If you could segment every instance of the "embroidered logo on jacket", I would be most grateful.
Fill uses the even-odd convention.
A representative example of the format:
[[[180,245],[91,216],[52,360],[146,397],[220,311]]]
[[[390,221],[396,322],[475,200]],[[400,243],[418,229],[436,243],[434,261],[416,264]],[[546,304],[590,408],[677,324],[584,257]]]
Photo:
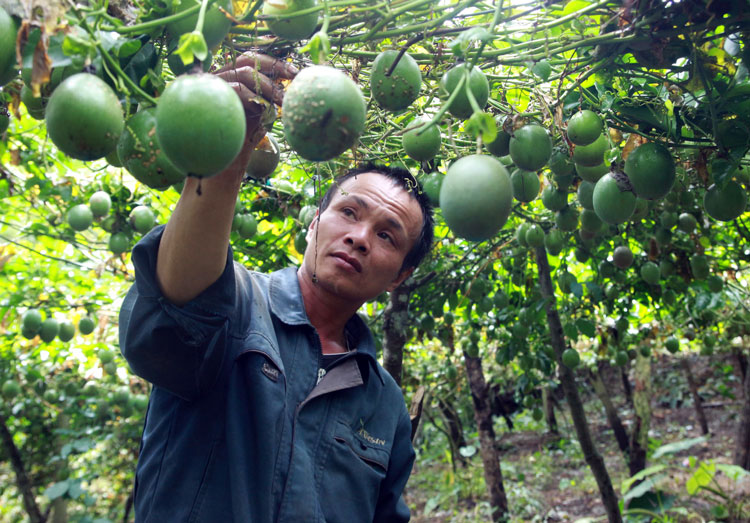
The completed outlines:
[[[273,381],[276,382],[278,379],[279,374],[279,370],[274,367],[266,362],[264,362],[262,366],[262,371],[265,375],[267,377]]]
[[[367,432],[364,428],[360,428],[357,433],[364,439],[370,443],[382,446],[386,445],[386,441],[380,438],[374,437]]]

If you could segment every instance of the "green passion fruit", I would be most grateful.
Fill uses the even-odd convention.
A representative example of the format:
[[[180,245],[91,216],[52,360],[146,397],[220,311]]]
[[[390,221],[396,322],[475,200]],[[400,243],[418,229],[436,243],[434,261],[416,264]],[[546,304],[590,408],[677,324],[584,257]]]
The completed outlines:
[[[206,11],[202,33],[209,49],[214,48],[220,44],[227,34],[231,26],[232,21],[230,17],[233,15],[233,9],[232,0],[214,0]],[[178,37],[183,34],[191,32],[195,30],[197,24],[199,12],[197,12],[187,17],[171,23],[167,27],[168,32],[174,37]],[[175,10],[175,14],[180,13],[196,5],[200,5],[201,0],[181,0]]]
[[[531,224],[526,231],[525,238],[526,244],[530,247],[541,247],[544,243],[545,233],[541,226],[537,224]]]
[[[704,196],[704,210],[713,218],[720,221],[731,221],[738,217],[745,211],[747,200],[747,195],[741,185],[731,179],[723,187],[713,184],[706,192]]]
[[[83,316],[79,321],[78,325],[78,329],[81,334],[86,335],[91,334],[94,330],[95,326],[95,322],[93,318],[89,316]]]
[[[250,156],[248,165],[246,169],[246,174],[251,178],[258,180],[265,180],[274,172],[280,160],[280,149],[277,141],[272,135],[268,134],[264,138],[253,151]]]
[[[593,143],[602,133],[603,126],[601,118],[594,112],[590,110],[582,110],[571,117],[568,122],[567,127],[567,136],[572,143],[578,146],[584,146]]]
[[[636,198],[632,191],[628,190],[621,185],[612,174],[607,174],[596,183],[593,194],[593,204],[594,210],[601,220],[609,224],[619,224],[628,220],[631,216],[635,208]]]
[[[485,75],[478,67],[474,66],[470,71],[469,76],[469,88],[480,109],[484,108],[489,98],[489,83]],[[468,69],[469,64],[462,63],[448,70],[442,77],[440,83],[440,91],[442,96],[446,98],[451,95],[458,85],[461,79]],[[474,111],[465,90],[465,86],[462,83],[462,90],[458,92],[448,108],[448,112],[455,117],[463,120],[468,118],[472,115]]]
[[[111,207],[111,197],[107,192],[101,191],[97,191],[90,196],[88,204],[92,212],[93,216],[99,218],[109,214]]]
[[[22,317],[22,329],[29,331],[34,333],[34,335],[38,332],[41,327],[43,319],[41,314],[39,310],[31,308],[24,313]]]
[[[414,120],[408,127],[402,138],[402,147],[408,156],[417,161],[428,161],[435,157],[440,149],[441,143],[441,135],[439,127],[436,125],[425,127],[430,120],[423,117]]]
[[[581,215],[581,229],[594,233],[598,232],[602,229],[603,225],[602,220],[598,216],[595,211],[588,209],[584,209]]]
[[[563,351],[562,358],[562,362],[567,368],[571,369],[575,369],[580,363],[580,356],[577,350],[572,348],[569,348]]]
[[[579,185],[577,189],[577,198],[579,203],[584,209],[593,210],[593,192],[595,185],[594,183],[583,180]]]
[[[311,36],[318,23],[318,19],[319,11],[314,11],[293,16],[289,16],[317,6],[317,0],[268,0],[263,2],[263,8],[262,12],[266,17],[266,23],[270,31],[278,37],[290,40],[299,40]],[[280,16],[288,16],[284,18],[280,18]]]
[[[675,163],[668,149],[662,145],[654,142],[647,142],[634,149],[628,156],[625,162],[624,170],[631,182],[633,190],[638,197],[648,200],[659,199],[667,195],[675,183]]]
[[[4,8],[0,7],[0,87],[11,81],[18,73],[18,66],[16,54],[16,38],[18,29],[16,23]]]
[[[320,65],[308,67],[300,72],[287,88],[282,107],[282,119],[286,138],[291,147],[302,157],[311,161],[324,161],[336,157],[354,144],[364,130],[365,125],[366,105],[359,87],[344,73],[332,67]]]
[[[531,202],[538,196],[540,187],[540,181],[538,175],[534,172],[524,170],[520,169],[516,169],[511,176],[511,181],[513,189],[513,195],[515,199],[521,202]]]
[[[568,153],[567,150],[558,147],[553,150],[548,163],[550,169],[556,177],[566,177],[574,174],[575,170],[575,166]]]
[[[439,206],[439,199],[444,175],[437,171],[427,174],[421,181],[422,188],[429,198],[430,202],[433,206]]]
[[[574,231],[578,226],[579,215],[575,208],[567,206],[556,213],[555,218],[555,223],[560,230],[568,232]]]
[[[117,255],[121,254],[127,251],[129,247],[129,240],[127,235],[123,232],[117,232],[110,235],[108,242],[108,249],[113,253]]]
[[[689,261],[692,274],[695,279],[702,280],[706,279],[710,273],[710,268],[709,264],[708,259],[705,255],[699,254],[694,254]]]
[[[551,185],[547,185],[542,191],[541,199],[545,208],[552,211],[559,211],[567,205],[568,194],[567,191],[561,191]]]
[[[93,214],[90,208],[87,204],[78,204],[69,209],[67,216],[67,223],[76,231],[83,231],[89,228],[93,222]]]
[[[116,94],[104,81],[92,74],[79,73],[65,79],[55,90],[50,97],[46,108],[45,119],[49,137],[60,150],[72,158],[87,161],[102,158],[115,149],[124,127],[124,118],[122,109]]]
[[[573,161],[577,164],[589,167],[598,166],[604,162],[604,155],[609,146],[608,141],[604,134],[599,134],[599,136],[591,143],[587,145],[580,145],[575,147],[573,154]]]
[[[183,180],[186,175],[175,166],[164,153],[158,136],[157,125],[156,108],[152,107],[139,111],[127,120],[125,130],[118,141],[117,150],[118,157],[131,175],[146,186],[156,189],[163,190]]]
[[[451,165],[443,181],[440,193],[440,206],[443,211],[443,216],[448,226],[456,235],[471,241],[482,241],[495,235],[506,222],[510,212],[512,201],[512,189],[510,179],[504,166],[494,157],[483,155],[471,155],[459,159]]]
[[[584,180],[595,184],[601,177],[609,172],[610,166],[605,163],[607,162],[603,162],[594,166],[587,166],[580,164],[575,164],[576,171],[580,177]]]
[[[485,146],[488,152],[495,156],[502,157],[509,155],[509,146],[511,135],[507,132],[499,128],[497,135],[493,141],[485,144]]]
[[[28,114],[33,118],[37,120],[43,120],[45,117],[45,108],[50,98],[42,96],[35,97],[31,89],[25,85],[23,85],[20,94],[21,100],[25,106]]]
[[[660,278],[660,272],[659,267],[655,262],[647,261],[641,266],[640,270],[640,274],[643,280],[647,283],[651,285],[658,285]]]
[[[140,233],[144,234],[150,231],[154,226],[156,222],[156,219],[154,214],[150,207],[143,205],[138,205],[131,210],[129,217],[129,221],[134,230]]]
[[[559,255],[562,250],[565,242],[564,237],[561,231],[557,229],[551,229],[545,236],[544,240],[544,244],[545,248],[549,254],[554,256]]]
[[[613,252],[613,264],[617,267],[621,269],[627,269],[633,262],[634,256],[630,248],[626,246],[622,245],[615,248]]]
[[[64,320],[59,323],[58,337],[60,341],[65,342],[70,341],[74,337],[75,333],[75,326],[70,320]]]
[[[226,168],[235,158],[242,148],[245,136],[246,125],[243,107],[238,95],[224,80],[209,74],[181,75],[166,87],[158,101],[156,109],[156,134],[166,156],[178,170],[200,176],[212,176]]]
[[[58,334],[59,330],[59,323],[56,319],[52,318],[48,318],[43,321],[38,334],[43,342],[48,343],[53,341]]]
[[[536,124],[527,124],[514,132],[509,145],[509,152],[513,161],[519,168],[531,171],[536,171],[545,165],[550,158],[552,151],[552,142],[545,128]]]
[[[380,53],[373,62],[370,79],[370,89],[373,97],[381,108],[390,111],[400,111],[405,109],[418,97],[422,83],[421,72],[417,63],[407,52],[402,55],[390,76],[386,76],[400,52],[393,50],[387,50]]]

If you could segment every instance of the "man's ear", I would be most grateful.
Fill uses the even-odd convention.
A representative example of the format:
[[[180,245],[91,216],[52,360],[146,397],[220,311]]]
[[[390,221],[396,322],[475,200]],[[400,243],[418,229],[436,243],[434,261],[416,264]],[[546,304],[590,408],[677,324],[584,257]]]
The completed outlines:
[[[307,231],[306,235],[306,239],[307,243],[311,242],[313,238],[312,234],[314,230],[317,225],[319,214],[319,210],[316,209],[315,215],[310,224]]]
[[[408,267],[400,272],[397,276],[386,289],[387,291],[391,292],[397,288],[404,281],[412,274],[416,267]]]

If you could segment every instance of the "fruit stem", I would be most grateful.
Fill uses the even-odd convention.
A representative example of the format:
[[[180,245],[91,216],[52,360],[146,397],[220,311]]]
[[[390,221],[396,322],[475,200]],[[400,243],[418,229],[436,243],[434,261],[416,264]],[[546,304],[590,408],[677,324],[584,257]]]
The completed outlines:
[[[204,24],[206,10],[209,3],[214,0],[202,0],[198,17],[195,31],[202,33]]]
[[[448,108],[463,87],[466,82],[467,76],[466,74],[459,79],[458,83],[448,98],[443,104],[433,118],[426,124],[416,131],[416,135],[419,136],[428,129],[439,122],[443,115],[447,112]],[[476,106],[476,101],[473,102]]]
[[[144,91],[126,74],[124,72],[119,65],[102,46],[98,41],[95,45],[97,49],[101,54],[107,65],[112,68],[124,83],[134,92],[155,106],[157,102],[157,100]]]
[[[121,34],[140,33],[144,33],[153,29],[159,28],[167,24],[181,20],[190,16],[199,10],[200,6],[196,5],[178,13],[161,18],[130,26],[124,26],[120,27],[114,26],[103,26],[99,28],[104,31],[112,31]]]

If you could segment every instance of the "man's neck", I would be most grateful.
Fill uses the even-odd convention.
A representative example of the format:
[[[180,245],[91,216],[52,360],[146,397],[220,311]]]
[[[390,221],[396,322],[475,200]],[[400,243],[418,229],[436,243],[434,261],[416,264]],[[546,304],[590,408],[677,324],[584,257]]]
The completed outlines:
[[[310,322],[316,330],[323,343],[330,342],[346,347],[346,343],[344,331],[347,322],[356,312],[361,304],[353,304],[349,301],[344,300],[328,291],[318,284],[313,282],[311,276],[305,273],[304,266],[297,273],[299,283],[306,312]]]

